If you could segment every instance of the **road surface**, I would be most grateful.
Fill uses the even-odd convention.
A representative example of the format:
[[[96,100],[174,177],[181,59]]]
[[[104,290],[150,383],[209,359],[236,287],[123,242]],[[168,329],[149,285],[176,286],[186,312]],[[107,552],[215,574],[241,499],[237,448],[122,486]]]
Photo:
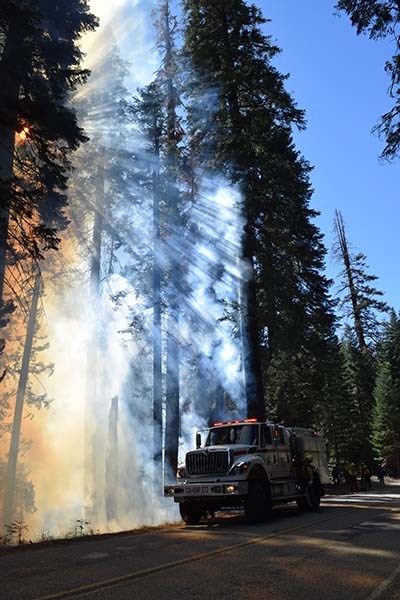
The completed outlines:
[[[119,534],[114,536],[75,540],[53,545],[24,547],[0,555],[0,600],[57,600],[79,598],[83,600],[295,600],[400,600],[400,486],[390,486],[385,489],[345,496],[329,496],[324,499],[320,512],[299,514],[294,506],[274,510],[273,516],[265,524],[247,525],[241,515],[235,514],[209,520],[196,526],[174,526],[142,533]]]

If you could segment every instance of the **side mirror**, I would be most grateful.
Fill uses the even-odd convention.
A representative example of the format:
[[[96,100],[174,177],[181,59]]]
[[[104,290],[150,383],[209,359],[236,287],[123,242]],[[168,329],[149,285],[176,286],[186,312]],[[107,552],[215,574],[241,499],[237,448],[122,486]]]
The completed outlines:
[[[202,433],[198,432],[196,434],[196,449],[199,449],[201,446],[201,442],[202,442],[201,438],[201,434]]]

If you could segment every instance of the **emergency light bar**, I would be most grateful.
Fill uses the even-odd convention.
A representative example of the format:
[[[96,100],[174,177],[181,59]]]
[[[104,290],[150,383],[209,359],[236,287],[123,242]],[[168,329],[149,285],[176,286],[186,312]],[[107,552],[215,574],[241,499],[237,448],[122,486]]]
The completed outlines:
[[[252,418],[248,419],[242,420],[237,420],[225,422],[217,422],[212,425],[214,426],[233,425],[247,423],[256,423],[258,422],[256,418]]]

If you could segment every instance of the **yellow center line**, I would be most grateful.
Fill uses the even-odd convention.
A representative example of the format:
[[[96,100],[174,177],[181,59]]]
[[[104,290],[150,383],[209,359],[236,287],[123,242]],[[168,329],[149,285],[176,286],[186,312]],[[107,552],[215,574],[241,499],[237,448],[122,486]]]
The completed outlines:
[[[296,527],[287,529],[264,536],[257,537],[247,541],[196,555],[187,558],[134,572],[79,587],[50,595],[40,597],[34,600],[62,600],[68,598],[81,596],[91,592],[95,592],[124,582],[138,579],[183,565],[244,548],[254,544],[260,544],[267,540],[306,529],[312,526],[334,520],[343,515],[348,514],[346,510],[333,516]]]

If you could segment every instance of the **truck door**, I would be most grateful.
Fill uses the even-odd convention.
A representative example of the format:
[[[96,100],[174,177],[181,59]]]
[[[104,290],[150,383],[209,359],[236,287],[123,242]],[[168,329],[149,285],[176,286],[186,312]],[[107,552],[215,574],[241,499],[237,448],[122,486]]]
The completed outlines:
[[[261,446],[265,463],[266,463],[267,469],[270,474],[271,478],[280,478],[279,454],[279,450],[275,435],[275,426],[267,424],[268,425],[261,425],[260,438]]]
[[[290,476],[291,468],[290,438],[289,434],[284,427],[280,426],[274,426],[274,439],[276,444],[277,456],[277,461],[276,476],[280,478],[286,478]]]

